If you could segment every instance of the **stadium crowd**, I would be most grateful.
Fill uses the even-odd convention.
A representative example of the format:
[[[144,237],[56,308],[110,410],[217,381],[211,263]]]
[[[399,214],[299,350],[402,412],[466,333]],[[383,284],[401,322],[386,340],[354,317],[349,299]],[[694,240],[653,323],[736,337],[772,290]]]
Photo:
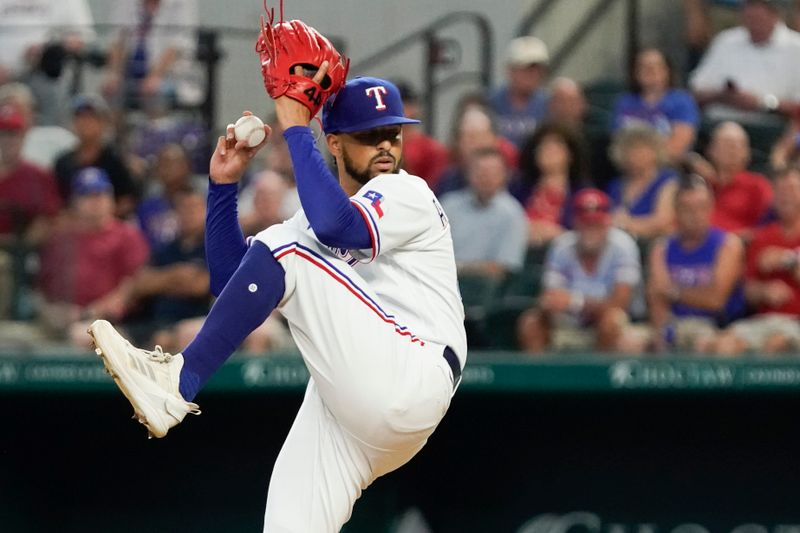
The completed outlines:
[[[505,52],[505,82],[486,93],[467,93],[457,104],[448,140],[434,139],[414,124],[404,128],[404,168],[426,180],[439,197],[451,224],[471,346],[521,350],[532,355],[552,351],[590,351],[632,354],[694,352],[718,355],[800,353],[800,34],[791,28],[786,3],[773,0],[710,1],[684,0],[689,56],[698,63],[682,73],[664,51],[647,46],[637,52],[626,84],[584,86],[569,78],[549,76],[549,48],[536,36],[516,37]],[[0,1],[0,12],[24,25],[33,16],[42,32],[13,33],[6,18],[0,35],[0,139],[0,347],[61,346],[87,347],[86,323],[100,317],[120,323],[138,344],[160,344],[168,352],[188,343],[211,305],[203,239],[209,133],[183,110],[199,101],[199,85],[191,65],[198,8],[193,0],[118,1],[122,25],[109,50],[103,78],[95,93],[70,94],[58,68],[68,54],[84,50],[94,37],[91,15],[83,0]],[[299,208],[288,150],[277,130],[242,183],[238,215],[246,236],[286,219]],[[255,354],[292,348],[291,339],[279,315],[273,315],[246,341],[243,351]],[[397,79],[408,116],[424,118],[414,86]],[[178,19],[184,30],[169,30]]]

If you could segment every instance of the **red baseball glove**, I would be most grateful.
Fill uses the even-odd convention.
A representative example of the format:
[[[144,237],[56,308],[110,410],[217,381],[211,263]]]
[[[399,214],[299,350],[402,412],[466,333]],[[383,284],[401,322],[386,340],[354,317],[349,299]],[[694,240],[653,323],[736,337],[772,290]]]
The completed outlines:
[[[283,22],[283,7],[281,2],[281,21],[273,25],[275,9],[267,10],[268,22],[261,18],[261,32],[256,43],[256,52],[260,55],[262,74],[266,91],[273,98],[287,96],[305,105],[314,117],[327,99],[338,91],[345,85],[350,60],[338,52],[330,41],[313,28],[298,20]],[[319,84],[308,77],[295,74],[295,67],[300,66],[306,71],[311,71],[311,77],[318,70],[324,61],[328,62],[327,73]]]

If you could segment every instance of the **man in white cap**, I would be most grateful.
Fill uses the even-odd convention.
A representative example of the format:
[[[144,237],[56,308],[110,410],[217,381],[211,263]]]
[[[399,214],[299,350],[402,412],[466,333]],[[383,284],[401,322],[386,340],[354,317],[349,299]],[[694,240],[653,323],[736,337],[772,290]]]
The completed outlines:
[[[507,55],[507,85],[500,87],[490,97],[490,105],[497,116],[499,133],[521,147],[526,137],[534,131],[538,123],[546,117],[548,99],[543,84],[547,73],[546,69],[549,58],[548,50],[544,42],[534,36],[523,36],[511,41]]]

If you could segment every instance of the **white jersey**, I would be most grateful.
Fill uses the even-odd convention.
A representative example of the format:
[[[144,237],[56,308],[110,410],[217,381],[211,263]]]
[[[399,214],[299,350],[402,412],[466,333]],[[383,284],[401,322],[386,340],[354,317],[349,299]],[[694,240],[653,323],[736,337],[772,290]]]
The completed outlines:
[[[361,264],[355,267],[360,274],[393,310],[421,337],[451,347],[464,364],[467,350],[463,307],[458,286],[452,239],[448,220],[437,199],[424,180],[401,171],[401,173],[380,175],[369,181],[351,200],[365,218],[373,243],[372,250],[355,250],[350,252]]]
[[[379,175],[369,181],[351,199],[366,221],[372,242],[372,248],[363,250],[333,250],[335,254],[349,263],[369,284],[400,323],[420,338],[451,347],[464,365],[467,351],[463,306],[458,286],[452,239],[448,220],[433,192],[421,178],[400,171],[400,173]],[[286,223],[313,233],[305,213],[301,210]]]
[[[443,346],[449,346],[464,365],[467,353],[463,306],[459,294],[449,222],[433,193],[420,178],[403,173],[375,176],[350,199],[366,222],[373,246],[362,250],[330,249],[317,239],[302,209],[286,223],[273,225],[253,238],[265,245],[284,270],[285,294],[277,307],[286,319],[311,377],[303,403],[273,470],[267,502],[265,531],[317,531],[329,533],[340,531],[361,491],[375,479],[403,465],[421,449],[446,412],[459,381]],[[248,287],[250,294],[260,290],[255,282]],[[320,479],[339,481],[319,484]]]

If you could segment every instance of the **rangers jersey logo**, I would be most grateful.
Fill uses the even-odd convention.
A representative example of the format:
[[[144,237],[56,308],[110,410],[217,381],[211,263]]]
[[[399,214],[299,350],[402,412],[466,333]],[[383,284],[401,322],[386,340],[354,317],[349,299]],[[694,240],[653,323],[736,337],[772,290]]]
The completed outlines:
[[[377,214],[379,218],[383,217],[384,213],[381,206],[381,202],[383,197],[380,193],[372,190],[366,192],[363,196],[371,201],[371,205]]]

